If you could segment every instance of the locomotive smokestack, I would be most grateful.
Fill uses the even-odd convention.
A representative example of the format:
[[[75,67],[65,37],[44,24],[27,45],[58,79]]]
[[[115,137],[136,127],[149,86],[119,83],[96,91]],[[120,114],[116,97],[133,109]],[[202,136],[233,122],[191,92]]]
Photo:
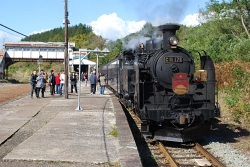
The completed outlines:
[[[162,25],[158,27],[159,30],[163,32],[163,48],[168,48],[170,47],[169,38],[171,36],[175,35],[177,29],[178,31],[180,27],[180,25],[174,24],[165,24],[167,25]]]

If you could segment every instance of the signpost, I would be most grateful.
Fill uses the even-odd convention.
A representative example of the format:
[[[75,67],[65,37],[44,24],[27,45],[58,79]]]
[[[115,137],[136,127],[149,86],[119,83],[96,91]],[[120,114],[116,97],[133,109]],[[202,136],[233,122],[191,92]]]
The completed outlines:
[[[79,76],[78,74],[79,82],[78,97],[78,105],[76,109],[74,110],[82,110],[82,107],[80,105],[80,100],[81,86],[81,50],[79,50]],[[72,63],[73,65],[73,61],[72,59]]]
[[[37,59],[37,63],[39,66],[39,73],[40,71],[40,66],[43,62],[42,57],[43,59],[42,55],[40,55],[38,61]]]

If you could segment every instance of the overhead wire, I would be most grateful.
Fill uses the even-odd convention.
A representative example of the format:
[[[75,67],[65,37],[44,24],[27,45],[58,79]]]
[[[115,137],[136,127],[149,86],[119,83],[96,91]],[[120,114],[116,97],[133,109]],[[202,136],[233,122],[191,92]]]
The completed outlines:
[[[26,37],[28,37],[28,36],[21,33],[6,26],[2,24],[0,24],[0,26],[4,27],[12,31],[17,33]]]

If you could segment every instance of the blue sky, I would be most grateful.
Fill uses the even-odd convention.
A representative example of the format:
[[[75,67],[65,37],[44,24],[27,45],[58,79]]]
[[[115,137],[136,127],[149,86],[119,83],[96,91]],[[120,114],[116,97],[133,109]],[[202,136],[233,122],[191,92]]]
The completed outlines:
[[[181,23],[190,26],[194,26],[198,24],[197,18],[197,14],[200,8],[204,8],[206,4],[209,0],[68,0],[68,7],[70,26],[72,26],[80,23],[92,26],[95,33],[109,39],[114,40],[121,38],[129,34],[140,30],[146,22],[150,22],[155,26],[169,22],[174,23]],[[0,0],[1,7],[0,14],[0,24],[4,25],[21,33],[27,35],[29,35],[49,30],[54,28],[63,27],[64,11],[64,0]],[[0,27],[0,48],[2,47],[3,41],[10,42],[18,41],[24,37],[1,26]]]

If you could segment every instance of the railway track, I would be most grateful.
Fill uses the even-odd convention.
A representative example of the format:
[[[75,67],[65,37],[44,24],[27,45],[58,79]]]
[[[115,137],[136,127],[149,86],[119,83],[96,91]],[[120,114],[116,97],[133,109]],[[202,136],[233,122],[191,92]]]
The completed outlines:
[[[194,167],[203,166],[224,167],[226,166],[222,163],[215,157],[211,154],[203,147],[198,143],[195,142],[191,143],[181,143],[165,142],[157,141],[153,139],[144,139],[146,142],[150,151],[154,158],[158,166],[163,167],[167,166],[170,167]],[[124,107],[133,119],[139,130],[141,127],[141,121],[133,111],[125,107],[121,100],[120,102]]]
[[[204,166],[224,167],[224,165],[204,148],[199,144],[197,143],[182,144],[176,143],[172,143],[164,144],[160,142],[157,142],[157,145],[168,161],[169,165],[172,167],[185,167]]]

